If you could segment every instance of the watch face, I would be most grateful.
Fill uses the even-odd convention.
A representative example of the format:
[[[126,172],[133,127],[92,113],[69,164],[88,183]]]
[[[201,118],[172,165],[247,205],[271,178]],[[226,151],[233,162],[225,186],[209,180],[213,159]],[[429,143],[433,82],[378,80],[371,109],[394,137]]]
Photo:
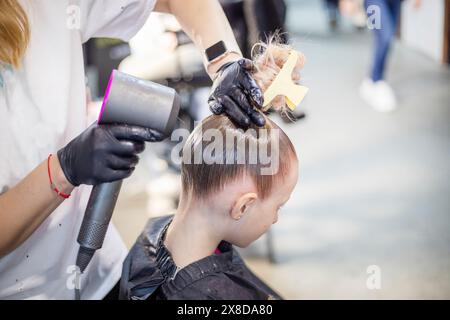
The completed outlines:
[[[208,61],[211,61],[215,59],[225,53],[226,53],[226,49],[225,44],[223,41],[220,41],[215,44],[207,49],[205,51]]]

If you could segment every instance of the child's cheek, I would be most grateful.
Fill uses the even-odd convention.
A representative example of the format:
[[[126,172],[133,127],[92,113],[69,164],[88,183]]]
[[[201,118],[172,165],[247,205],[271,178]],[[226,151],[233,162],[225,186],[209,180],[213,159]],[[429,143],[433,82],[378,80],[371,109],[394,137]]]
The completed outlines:
[[[266,215],[265,219],[260,220],[263,221],[262,232],[263,233],[267,232],[273,224],[275,219],[273,213],[271,212],[267,212]]]
[[[251,222],[252,226],[249,226],[255,231],[253,232],[256,236],[258,238],[268,231],[272,224],[274,219],[273,212],[270,207],[271,207],[270,203],[261,203],[261,205],[257,206],[254,211],[253,218]]]

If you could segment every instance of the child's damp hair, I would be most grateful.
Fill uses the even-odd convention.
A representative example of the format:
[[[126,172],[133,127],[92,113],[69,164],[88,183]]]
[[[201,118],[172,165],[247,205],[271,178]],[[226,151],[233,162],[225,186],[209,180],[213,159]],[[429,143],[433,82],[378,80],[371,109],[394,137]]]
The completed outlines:
[[[222,190],[227,184],[240,178],[248,177],[253,180],[259,196],[263,199],[269,195],[275,182],[283,181],[297,159],[295,148],[283,130],[270,119],[266,117],[266,125],[262,128],[253,127],[245,131],[239,128],[225,115],[211,115],[202,121],[201,125],[197,126],[187,140],[183,150],[183,160],[181,165],[182,193],[188,194],[194,198],[202,199]],[[213,142],[217,148],[212,153],[211,146]]]
[[[181,167],[182,193],[198,199],[203,199],[223,189],[228,183],[244,177],[250,177],[255,184],[259,196],[263,199],[269,195],[276,181],[283,181],[297,159],[296,151],[289,138],[282,129],[266,116],[266,126],[260,128],[253,126],[245,131],[239,128],[225,115],[211,115],[202,121],[200,125],[196,127],[187,140],[183,150],[183,159]],[[263,92],[268,88],[286,62],[293,47],[279,42],[279,38],[276,34],[270,38],[267,43],[259,43],[252,49],[255,68],[253,76]],[[274,163],[267,163],[258,155],[256,162],[251,162],[250,145],[256,146],[258,150],[268,150],[271,161],[277,161],[277,168],[269,174],[262,174],[263,169],[268,169]],[[215,129],[222,140],[221,148],[216,149],[213,156],[204,153],[212,141],[216,142],[217,136],[204,138],[209,129]],[[283,112],[287,108],[284,96],[277,96],[269,105],[267,109]],[[293,71],[292,80],[297,83],[300,79],[300,70],[304,63],[304,57],[300,52],[297,64]],[[226,143],[227,136],[232,136],[233,144]],[[223,159],[222,163],[209,158]],[[201,162],[194,160],[200,154]],[[277,154],[272,154],[269,150],[273,150]],[[240,157],[243,162],[236,161]],[[241,145],[245,146],[243,153]],[[272,148],[276,144],[277,148]]]

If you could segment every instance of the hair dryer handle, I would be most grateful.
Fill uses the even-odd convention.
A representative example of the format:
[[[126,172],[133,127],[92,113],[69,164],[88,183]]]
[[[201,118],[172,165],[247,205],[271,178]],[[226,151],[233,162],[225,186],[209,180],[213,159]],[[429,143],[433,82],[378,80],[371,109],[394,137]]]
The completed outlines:
[[[87,206],[84,217],[77,240],[81,247],[96,250],[101,248],[103,243],[108,226],[113,213],[123,180],[119,180],[113,182],[100,184],[93,187]]]

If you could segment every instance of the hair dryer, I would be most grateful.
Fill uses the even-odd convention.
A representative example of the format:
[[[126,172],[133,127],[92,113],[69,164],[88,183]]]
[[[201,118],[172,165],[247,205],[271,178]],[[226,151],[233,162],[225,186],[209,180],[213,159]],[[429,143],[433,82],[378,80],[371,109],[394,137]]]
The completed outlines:
[[[180,107],[180,98],[174,89],[148,81],[142,80],[120,72],[114,69],[108,83],[98,121],[99,124],[116,123],[135,125],[155,129],[169,136],[175,126]],[[122,184],[121,180],[94,186],[91,193],[77,240],[80,245],[76,262],[82,274],[91,260],[96,250],[101,248],[119,193]]]

